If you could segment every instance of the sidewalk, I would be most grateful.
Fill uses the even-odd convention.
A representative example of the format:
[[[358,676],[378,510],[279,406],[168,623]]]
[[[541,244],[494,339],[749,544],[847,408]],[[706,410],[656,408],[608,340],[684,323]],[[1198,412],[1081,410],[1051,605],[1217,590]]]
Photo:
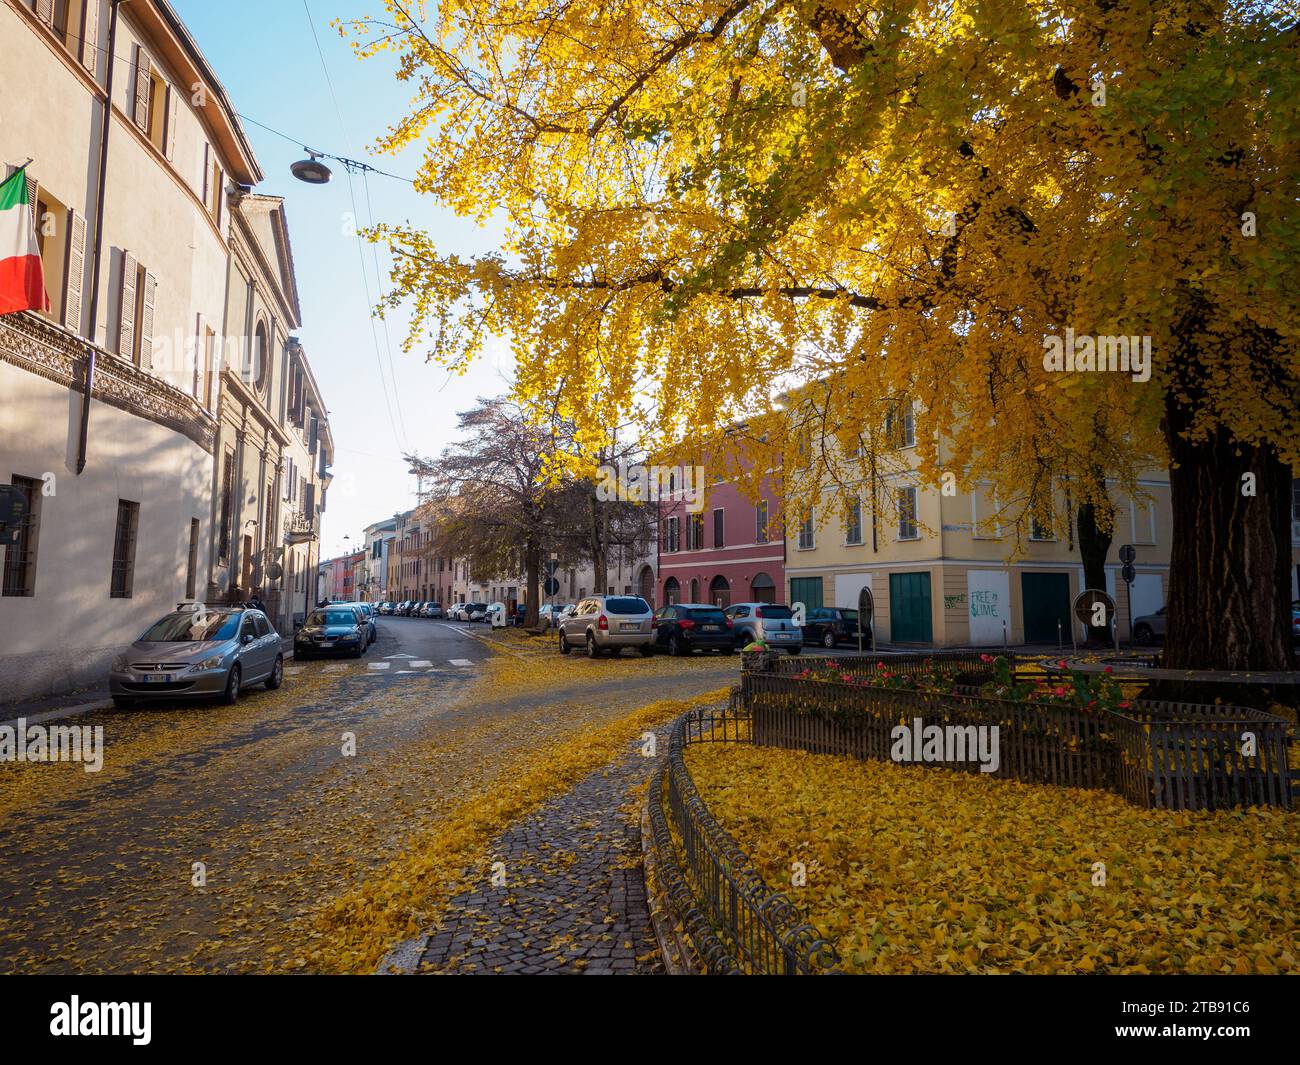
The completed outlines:
[[[590,774],[568,792],[548,802],[528,818],[512,826],[492,846],[490,861],[504,863],[505,886],[496,888],[488,879],[450,900],[439,927],[395,949],[380,967],[380,972],[482,974],[662,974],[664,970],[650,918],[642,869],[639,810],[630,806],[632,789],[648,780],[658,761],[633,752],[617,763]],[[659,751],[666,748],[668,725],[656,732]]]

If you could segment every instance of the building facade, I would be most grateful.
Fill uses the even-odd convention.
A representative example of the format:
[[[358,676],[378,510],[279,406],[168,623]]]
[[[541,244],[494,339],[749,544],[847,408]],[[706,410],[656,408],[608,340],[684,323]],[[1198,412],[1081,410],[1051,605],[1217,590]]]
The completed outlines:
[[[0,701],[100,684],[114,657],[152,622],[182,601],[227,599],[255,591],[274,608],[282,632],[295,615],[285,583],[295,564],[305,603],[315,561],[280,551],[287,514],[278,497],[294,442],[286,427],[291,336],[299,317],[281,202],[247,193],[263,176],[225,90],[166,0],[0,0],[0,177],[24,164],[51,311],[0,316],[0,482],[20,486],[32,504],[16,543],[4,548],[0,624],[10,634],[0,652]],[[322,507],[329,455],[328,426],[319,426],[316,461],[300,463],[319,491],[312,510]],[[244,463],[230,466],[230,502],[223,512],[220,489],[231,447]]]
[[[165,1],[0,2],[0,159],[7,173],[25,162],[51,310],[0,317],[0,480],[24,488],[32,505],[17,544],[5,548],[0,626],[9,634],[0,653],[0,698],[11,699],[99,683],[117,653],[177,602],[204,595],[205,563],[212,535],[210,493],[216,437],[215,394],[201,392],[196,325],[223,320],[230,222],[220,191],[227,181],[255,184],[262,175],[224,90]]]

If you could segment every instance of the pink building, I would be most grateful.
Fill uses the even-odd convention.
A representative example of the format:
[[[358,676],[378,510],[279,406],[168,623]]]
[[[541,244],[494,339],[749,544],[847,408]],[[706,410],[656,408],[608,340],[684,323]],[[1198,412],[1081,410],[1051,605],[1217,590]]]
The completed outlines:
[[[748,500],[735,486],[725,483],[709,484],[704,495],[702,508],[692,513],[685,500],[664,498],[659,505],[658,606],[676,602],[706,603],[725,606],[738,601],[784,602],[785,541],[781,519],[780,479],[772,477],[763,481],[761,500],[757,504]]]

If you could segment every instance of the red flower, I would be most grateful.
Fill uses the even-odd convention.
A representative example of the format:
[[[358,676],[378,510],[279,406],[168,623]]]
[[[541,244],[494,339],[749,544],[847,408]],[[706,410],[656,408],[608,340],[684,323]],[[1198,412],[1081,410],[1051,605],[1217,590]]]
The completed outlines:
[[[1104,669],[1105,673],[1109,674],[1113,673],[1113,667],[1107,665]]]

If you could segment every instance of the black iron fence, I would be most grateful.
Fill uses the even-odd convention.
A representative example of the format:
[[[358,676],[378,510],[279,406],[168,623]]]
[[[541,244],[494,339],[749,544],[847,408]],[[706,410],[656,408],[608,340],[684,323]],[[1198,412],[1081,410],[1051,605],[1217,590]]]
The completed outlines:
[[[993,697],[967,685],[950,692],[882,688],[853,683],[857,676],[875,670],[876,655],[836,660],[835,668],[851,678],[847,681],[802,678],[779,662],[775,670],[747,670],[742,677],[742,705],[751,715],[752,743],[867,759],[894,760],[897,726],[908,726],[912,735],[935,726],[960,746],[965,757],[924,760],[923,764],[977,772],[1034,783],[1108,789],[1145,808],[1216,809],[1247,805],[1291,807],[1292,799],[1287,747],[1290,724],[1285,719],[1246,707],[1139,700],[1122,713]],[[996,732],[997,764],[970,756],[969,747],[985,728]],[[925,656],[929,664],[913,668],[922,673],[939,664],[939,656]],[[953,662],[951,668],[974,675],[974,665]],[[892,655],[886,662],[897,673]]]
[[[833,950],[785,895],[771,890],[743,852],[707,809],[686,768],[683,753],[688,744],[748,741],[750,720],[735,696],[727,711],[704,709],[690,712],[673,723],[666,760],[653,780],[650,807],[652,833],[662,885],[687,930],[704,965],[711,973],[810,974],[829,972],[835,961]]]

